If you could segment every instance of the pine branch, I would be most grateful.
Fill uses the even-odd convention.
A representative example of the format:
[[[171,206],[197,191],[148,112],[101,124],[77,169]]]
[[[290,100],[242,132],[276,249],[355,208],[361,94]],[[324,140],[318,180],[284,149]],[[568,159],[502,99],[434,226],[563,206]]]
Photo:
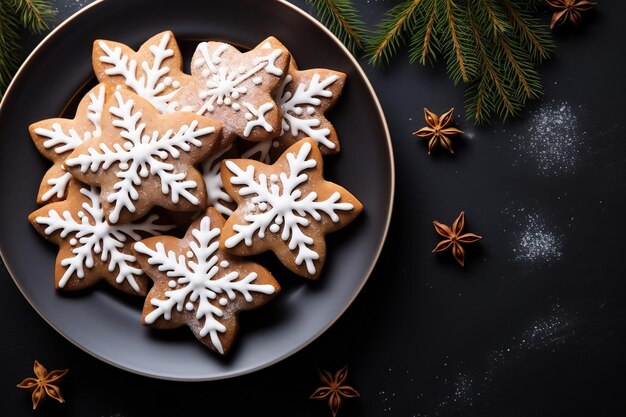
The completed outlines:
[[[495,114],[504,119],[517,115],[528,100],[539,97],[542,93],[541,80],[535,68],[536,64],[549,56],[552,46],[549,31],[533,15],[542,0],[408,0],[390,9],[366,48],[372,63],[387,62],[410,36],[409,57],[411,62],[417,61],[424,65],[441,57],[445,60],[447,71],[454,83],[461,81],[466,85],[466,115],[480,123],[488,122]]]
[[[436,52],[440,51],[438,43],[437,33],[435,27],[437,12],[437,2],[440,0],[424,0],[422,20],[417,25],[418,31],[412,36],[409,52],[409,56],[410,62],[418,61],[424,66],[429,59],[433,61],[436,59]]]
[[[442,16],[439,25],[439,30],[443,35],[442,47],[447,66],[448,72],[455,84],[462,80],[465,84],[476,76],[476,72],[477,62],[473,48],[471,48],[471,32],[462,22],[467,21],[466,10],[462,8],[453,0],[442,0],[440,12]]]
[[[400,47],[405,43],[407,38],[411,33],[412,28],[419,27],[420,20],[418,14],[419,8],[424,0],[408,0],[394,7],[390,10],[374,32],[368,39],[366,49],[366,54],[369,58],[371,63],[377,64],[382,63],[388,63]]]
[[[365,28],[356,9],[350,0],[306,0],[316,8],[319,20],[334,33],[341,42],[354,54],[363,49],[363,38],[365,34]]]
[[[0,0],[0,98],[1,98],[20,63],[20,39],[19,32],[20,26],[32,33],[37,34],[49,29],[49,24],[55,13],[49,1],[45,0]]]
[[[0,1],[0,99],[6,87],[9,83],[19,63],[18,54],[20,48],[19,44],[18,25],[18,21],[14,15],[9,12],[12,10],[8,8],[7,5]]]
[[[499,66],[497,66],[499,55],[493,55],[497,53],[493,38],[489,38],[489,33],[494,33],[489,26],[485,26],[485,20],[489,20],[488,14],[484,8],[475,8],[470,1],[468,5],[468,14],[476,48],[476,53],[479,59],[480,71],[478,82],[474,81],[469,87],[466,94],[466,105],[468,113],[479,122],[486,122],[494,112],[504,119],[518,112],[518,103],[510,85],[506,85],[508,81]],[[486,28],[488,34],[482,33]],[[476,101],[472,97],[477,97]]]
[[[49,22],[54,18],[55,13],[50,3],[45,0],[10,0],[9,4],[20,18],[23,27],[35,34],[41,33],[49,29]]]
[[[534,12],[538,6],[531,1],[527,4],[527,11],[521,10],[521,5],[515,2],[508,0],[501,0],[503,6],[512,24],[514,34],[519,37],[530,51],[532,59],[540,62],[548,58],[550,54],[554,49],[554,45],[550,36],[550,32],[545,29],[545,25],[542,25],[539,20],[530,16],[529,12]],[[536,2],[534,3],[543,4],[543,2]]]

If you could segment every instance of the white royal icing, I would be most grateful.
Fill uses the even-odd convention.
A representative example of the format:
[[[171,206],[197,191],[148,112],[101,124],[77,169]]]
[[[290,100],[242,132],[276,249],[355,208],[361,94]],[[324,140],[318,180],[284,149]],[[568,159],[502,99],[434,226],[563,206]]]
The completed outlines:
[[[337,146],[327,138],[331,132],[328,128],[315,129],[321,124],[320,119],[314,117],[304,118],[304,115],[311,116],[316,112],[312,106],[318,107],[322,101],[317,97],[329,98],[333,95],[332,90],[326,89],[340,78],[336,75],[330,75],[322,81],[320,74],[314,74],[307,85],[300,82],[296,88],[295,92],[287,91],[287,86],[292,82],[293,78],[291,75],[287,75],[284,81],[275,94],[275,100],[283,110],[282,129],[281,135],[289,130],[293,136],[297,136],[301,132],[330,149],[334,149]]]
[[[140,197],[136,187],[142,184],[142,179],[151,175],[160,179],[162,193],[169,196],[173,203],[178,203],[180,196],[196,206],[200,202],[190,191],[197,187],[196,181],[186,180],[186,172],[175,172],[175,166],[164,161],[169,158],[179,159],[181,152],[189,152],[193,146],[202,147],[200,138],[215,131],[213,127],[198,128],[198,121],[194,120],[190,125],[181,125],[177,132],[173,130],[145,132],[146,125],[140,122],[143,113],[133,112],[134,102],[131,98],[125,101],[120,92],[115,92],[117,106],[113,105],[108,110],[115,118],[112,124],[121,129],[120,135],[125,141],[123,145],[115,143],[112,150],[105,144],[100,144],[99,148],[89,147],[86,154],[82,154],[65,162],[67,166],[79,166],[82,173],[89,171],[96,172],[100,169],[107,170],[113,165],[117,164],[117,177],[121,179],[113,186],[114,192],[107,197],[107,201],[115,204],[109,216],[111,222],[116,223],[122,210],[126,207],[131,213],[135,212],[134,202]]]
[[[224,311],[211,302],[221,295],[218,301],[221,306],[225,306],[237,297],[237,293],[241,294],[248,303],[253,301],[252,293],[274,294],[275,288],[271,285],[259,285],[254,283],[258,276],[254,271],[243,277],[236,271],[227,271],[228,265],[221,262],[216,254],[219,248],[219,237],[221,232],[220,228],[211,228],[209,216],[204,216],[200,223],[200,228],[191,230],[194,240],[189,245],[195,259],[189,259],[184,256],[179,256],[173,251],[166,251],[163,243],[158,242],[153,250],[142,242],[135,243],[134,250],[148,256],[149,265],[158,265],[158,270],[173,279],[167,284],[172,290],[164,291],[165,299],[151,298],[150,303],[156,308],[145,317],[145,323],[152,324],[160,317],[170,321],[174,307],[180,312],[184,309],[191,311],[196,310],[196,319],[205,321],[198,334],[203,337],[209,334],[212,343],[219,352],[223,354],[223,348],[217,333],[224,333],[227,329],[218,319],[224,316]]]
[[[88,202],[82,203],[82,210],[77,212],[78,219],[75,219],[70,211],[66,210],[59,214],[56,210],[50,210],[46,216],[39,216],[34,220],[39,224],[47,226],[44,231],[47,236],[59,230],[61,238],[65,238],[72,233],[74,235],[68,242],[72,247],[72,257],[61,259],[61,265],[66,269],[59,283],[59,288],[63,288],[74,274],[78,279],[83,279],[85,274],[85,268],[90,269],[94,266],[94,257],[97,256],[103,262],[108,262],[108,272],[114,272],[117,267],[116,283],[121,284],[125,281],[137,292],[141,291],[134,277],[144,273],[140,269],[132,265],[137,260],[134,256],[121,251],[128,240],[135,241],[142,239],[141,232],[150,235],[157,235],[161,232],[171,229],[175,226],[154,224],[159,215],[152,215],[140,223],[131,223],[120,225],[112,225],[107,223],[98,191],[95,187],[81,188],[80,192],[88,198]]]
[[[65,132],[59,123],[55,123],[50,127],[53,129],[39,128],[35,128],[35,133],[40,136],[48,139],[43,142],[43,146],[47,149],[53,149],[56,154],[61,154],[66,152],[70,152],[83,143],[91,138],[100,136],[101,132],[101,120],[105,99],[106,89],[102,84],[95,95],[93,91],[88,94],[89,100],[86,117],[91,123],[91,130],[84,131],[82,136],[72,127]],[[72,177],[66,172],[58,177],[48,179],[47,183],[52,187],[41,196],[44,203],[54,196],[60,199],[64,197],[67,191],[67,187]]]
[[[139,62],[123,53],[120,47],[111,48],[104,40],[97,43],[105,54],[99,57],[99,61],[112,66],[104,70],[105,74],[112,76],[118,75],[124,78],[125,85],[142,97],[148,100],[162,113],[166,113],[171,100],[180,87],[180,82],[175,80],[169,75],[171,70],[168,66],[164,66],[164,61],[174,55],[174,50],[167,48],[170,38],[170,33],[165,32],[157,45],[150,45],[149,50],[153,57],[153,61],[151,65],[146,61]],[[170,85],[173,89],[167,94],[163,93]]]
[[[262,240],[267,230],[277,235],[282,229],[280,236],[283,241],[288,241],[289,250],[297,250],[295,263],[300,266],[304,261],[309,274],[315,274],[316,270],[314,263],[320,257],[318,253],[308,247],[314,243],[314,239],[301,230],[310,224],[307,214],[318,223],[322,218],[321,213],[325,213],[335,223],[339,221],[338,210],[348,211],[354,208],[351,203],[337,203],[341,198],[340,192],[335,192],[327,200],[317,201],[317,193],[313,192],[303,196],[299,187],[308,181],[308,175],[303,172],[318,165],[316,159],[307,159],[311,151],[311,143],[305,142],[296,155],[288,152],[286,156],[290,171],[271,175],[259,174],[255,180],[255,168],[249,164],[245,171],[232,161],[226,161],[226,167],[234,174],[229,181],[234,185],[242,185],[238,192],[242,196],[251,196],[249,201],[253,206],[252,212],[244,216],[245,224],[233,224],[234,235],[225,240],[225,246],[231,249],[243,241],[247,246],[251,246],[255,234]]]
[[[248,93],[248,88],[241,85],[250,78],[255,85],[262,85],[262,78],[257,75],[261,70],[276,76],[281,76],[284,72],[275,65],[275,61],[282,55],[282,49],[273,49],[269,55],[254,58],[251,68],[229,66],[228,60],[221,55],[230,47],[223,43],[212,51],[206,41],[198,45],[197,50],[200,54],[201,58],[195,60],[194,64],[195,68],[200,69],[206,88],[199,91],[199,97],[204,103],[196,113],[202,115],[215,111],[216,106],[230,106],[236,113],[243,109],[242,104],[248,111],[242,115],[247,121],[244,133],[245,137],[249,136],[253,128],[259,126],[269,132],[273,130],[271,126],[265,119],[264,114],[273,108],[271,101],[262,105],[258,109],[242,98]]]

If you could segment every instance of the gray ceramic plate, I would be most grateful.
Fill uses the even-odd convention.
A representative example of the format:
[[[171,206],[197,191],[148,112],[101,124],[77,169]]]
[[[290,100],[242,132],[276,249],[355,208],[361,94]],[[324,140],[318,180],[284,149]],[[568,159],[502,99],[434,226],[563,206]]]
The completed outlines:
[[[96,3],[78,13],[47,37],[23,65],[0,105],[0,248],[3,259],[19,289],[41,316],[67,339],[97,358],[129,371],[163,379],[188,380],[207,380],[225,378],[255,371],[284,359],[310,343],[336,321],[354,299],[366,281],[379,255],[388,228],[394,192],[393,158],[389,135],[380,105],[364,73],[348,52],[326,29],[305,13],[284,1],[234,0],[223,2],[195,1],[173,2],[169,0],[131,1],[108,0]],[[104,285],[79,295],[66,296],[53,290],[53,273],[56,248],[43,240],[30,226],[26,216],[36,209],[35,198],[39,183],[49,163],[39,156],[27,133],[28,124],[45,118],[73,115],[77,99],[94,82],[90,63],[92,41],[97,38],[113,39],[136,47],[151,36],[165,29],[174,30],[188,59],[197,40],[221,39],[249,48],[270,35],[276,36],[291,50],[301,68],[325,67],[339,70],[349,74],[343,97],[329,116],[339,133],[342,149],[340,156],[325,159],[327,177],[352,191],[365,205],[365,214],[347,228],[328,237],[329,253],[324,272],[317,282],[309,282],[280,270],[274,270],[284,289],[278,298],[261,309],[241,315],[241,330],[235,347],[224,360],[199,344],[187,329],[157,332],[140,326],[141,299],[123,297]]]

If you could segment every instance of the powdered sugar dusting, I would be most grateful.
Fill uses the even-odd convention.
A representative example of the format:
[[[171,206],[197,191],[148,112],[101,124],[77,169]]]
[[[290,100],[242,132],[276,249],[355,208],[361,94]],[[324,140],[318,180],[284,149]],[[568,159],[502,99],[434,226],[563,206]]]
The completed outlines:
[[[536,166],[538,175],[547,176],[557,176],[574,173],[580,157],[581,140],[584,134],[578,131],[578,120],[575,108],[566,102],[558,104],[554,103],[545,104],[532,114],[528,122],[521,131],[512,136],[513,148],[517,155],[514,165],[520,165],[529,160]]]
[[[526,262],[533,264],[551,263],[560,259],[562,255],[562,237],[555,227],[543,218],[543,216],[536,212],[530,212],[523,208],[516,209],[512,208],[506,208],[501,212],[513,221],[515,227],[511,230],[504,229],[504,232],[511,236],[513,256],[514,260]]]
[[[520,260],[524,260],[532,262],[541,261],[551,261],[561,258],[561,243],[554,232],[547,230],[540,217],[535,214],[527,215],[527,223],[526,228],[522,233],[517,244],[517,247],[513,249],[516,255],[516,259]]]

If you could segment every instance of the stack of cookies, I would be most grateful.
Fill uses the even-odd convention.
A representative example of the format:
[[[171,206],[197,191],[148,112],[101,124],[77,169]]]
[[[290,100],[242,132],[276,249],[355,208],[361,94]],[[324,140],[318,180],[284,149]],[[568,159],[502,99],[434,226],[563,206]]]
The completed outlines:
[[[299,70],[287,49],[272,36],[245,54],[225,42],[200,42],[191,60],[191,76],[183,71],[183,59],[173,34],[168,31],[152,37],[136,51],[126,45],[106,40],[95,40],[92,59],[98,83],[82,100],[73,119],[48,119],[30,125],[30,134],[38,150],[53,163],[42,180],[36,201],[43,206],[28,217],[38,233],[59,246],[55,269],[55,288],[64,291],[82,290],[104,280],[121,291],[145,298],[142,317],[143,324],[164,330],[187,325],[202,344],[223,355],[229,350],[237,333],[237,312],[258,307],[274,298],[281,289],[271,272],[248,257],[270,250],[291,272],[315,280],[321,275],[326,254],[325,235],[350,223],[362,210],[362,204],[345,189],[324,179],[322,156],[339,152],[340,146],[336,131],[323,114],[338,100],[345,82],[345,74],[327,69]]]

